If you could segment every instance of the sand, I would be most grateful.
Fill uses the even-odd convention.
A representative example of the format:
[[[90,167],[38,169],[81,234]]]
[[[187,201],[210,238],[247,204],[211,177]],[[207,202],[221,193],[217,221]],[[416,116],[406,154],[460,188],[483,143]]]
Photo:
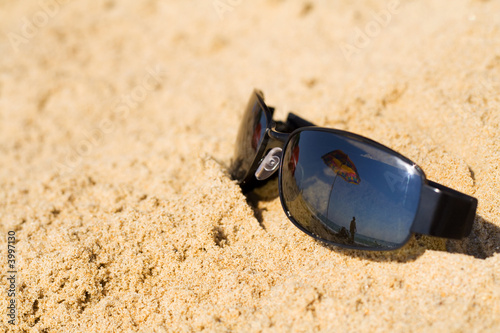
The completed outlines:
[[[354,2],[257,0],[139,1],[44,1],[0,2],[0,249],[2,264],[0,330],[21,332],[190,332],[203,330],[221,332],[293,331],[298,332],[499,332],[500,326],[500,1],[358,1]],[[477,197],[480,202],[472,234],[462,242],[416,236],[402,250],[386,253],[343,250],[322,245],[296,228],[284,214],[278,199],[251,205],[228,174],[241,115],[253,88],[263,89],[268,103],[277,107],[275,119],[284,119],[290,110],[319,125],[347,130],[372,138],[408,156],[425,170],[428,178]],[[17,315],[15,325],[8,324],[7,232],[16,231],[15,255]]]

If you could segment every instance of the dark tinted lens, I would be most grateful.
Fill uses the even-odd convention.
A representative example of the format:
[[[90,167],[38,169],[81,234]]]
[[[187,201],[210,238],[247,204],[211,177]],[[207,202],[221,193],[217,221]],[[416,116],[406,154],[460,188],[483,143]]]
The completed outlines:
[[[411,234],[410,229],[417,211],[422,183],[422,175],[411,164],[389,151],[358,138],[319,130],[305,130],[292,136],[284,153],[281,178],[281,187],[283,204],[297,224],[308,232],[324,240],[347,246],[385,250],[397,248],[404,244]]]
[[[261,106],[255,93],[254,93],[250,99],[243,117],[238,134],[236,145],[235,155],[231,173],[234,179],[241,181],[245,176],[250,168],[266,132],[267,126],[267,122],[265,113]]]

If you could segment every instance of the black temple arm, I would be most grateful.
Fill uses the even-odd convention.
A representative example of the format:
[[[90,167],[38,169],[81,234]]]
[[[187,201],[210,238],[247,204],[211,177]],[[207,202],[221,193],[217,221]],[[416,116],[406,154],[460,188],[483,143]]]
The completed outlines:
[[[316,125],[292,113],[289,113],[286,122],[282,122],[280,121],[276,122],[277,126],[277,130],[282,132],[289,133],[290,133],[299,128],[303,127],[316,126]]]
[[[286,123],[287,126],[293,130],[303,127],[313,126],[317,126],[312,123],[292,113],[289,113]]]
[[[460,239],[469,235],[471,231],[475,216],[477,207],[477,199],[429,180],[422,188],[421,198],[416,218],[412,227],[412,232],[440,237],[455,239]]]

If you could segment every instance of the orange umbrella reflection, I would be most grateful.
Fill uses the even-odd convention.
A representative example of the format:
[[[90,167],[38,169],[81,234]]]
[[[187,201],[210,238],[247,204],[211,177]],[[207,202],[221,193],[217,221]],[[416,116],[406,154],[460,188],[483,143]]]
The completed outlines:
[[[331,197],[333,190],[334,185],[337,178],[339,176],[347,182],[349,183],[356,184],[356,185],[360,183],[361,179],[357,170],[354,164],[347,154],[340,150],[334,150],[322,156],[322,158],[325,164],[332,169],[335,174],[335,178],[333,182],[328,201],[327,212],[326,218],[328,219],[329,210]]]

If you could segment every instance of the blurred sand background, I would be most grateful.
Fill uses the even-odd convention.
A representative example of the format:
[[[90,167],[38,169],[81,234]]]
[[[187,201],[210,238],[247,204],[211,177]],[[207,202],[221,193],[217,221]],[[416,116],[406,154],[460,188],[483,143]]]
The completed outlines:
[[[193,331],[402,332],[499,332],[500,319],[500,1],[369,1],[202,0],[192,1],[45,1],[0,1],[0,249],[3,272],[7,272],[7,231],[17,232],[18,314],[16,326],[7,324],[7,282],[4,274],[0,284],[1,329],[22,332],[189,332]],[[479,198],[478,214],[471,237],[459,242],[419,236],[398,252],[372,253],[342,250],[320,244],[297,229],[284,215],[279,199],[250,205],[228,173],[241,114],[254,87],[262,89],[269,104],[277,107],[276,119],[283,119],[290,110],[319,125],[347,130],[372,138],[408,156],[423,168],[429,178]]]

